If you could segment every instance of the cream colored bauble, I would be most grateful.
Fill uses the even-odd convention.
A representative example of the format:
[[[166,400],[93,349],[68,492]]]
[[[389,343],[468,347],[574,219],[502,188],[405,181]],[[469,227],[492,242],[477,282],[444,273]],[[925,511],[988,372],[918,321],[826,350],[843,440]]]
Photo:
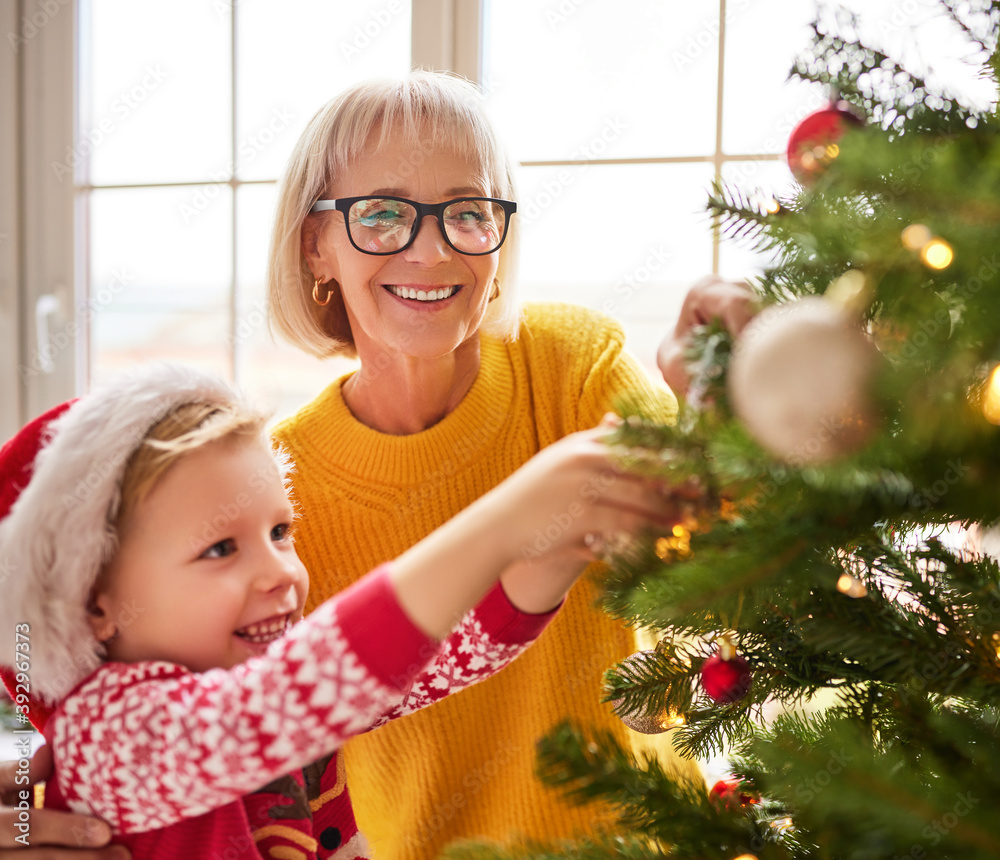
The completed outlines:
[[[868,440],[877,424],[871,397],[871,385],[879,354],[854,317],[838,306],[817,296],[767,308],[746,327],[735,345],[728,375],[728,386],[733,409],[753,437],[770,452],[793,466],[821,463],[857,450]]]
[[[628,728],[643,734],[660,734],[680,724],[664,707],[653,713],[647,713],[641,710],[626,711],[619,714],[619,718]],[[636,652],[625,659],[621,665],[644,670],[648,662],[655,657],[655,649]],[[624,702],[624,696],[611,700],[612,706],[616,709],[621,708]]]

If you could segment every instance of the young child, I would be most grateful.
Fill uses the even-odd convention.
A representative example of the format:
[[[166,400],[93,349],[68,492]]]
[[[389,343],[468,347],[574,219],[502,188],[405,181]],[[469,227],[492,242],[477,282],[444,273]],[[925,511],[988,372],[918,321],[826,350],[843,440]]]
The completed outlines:
[[[421,542],[300,620],[309,582],[293,546],[294,514],[285,490],[290,465],[266,440],[263,417],[215,377],[184,367],[156,364],[33,421],[0,452],[0,557],[8,574],[0,616],[0,665],[18,669],[4,677],[35,724],[43,726],[56,766],[46,788],[46,805],[96,815],[139,857],[272,858],[365,858],[369,851],[354,822],[338,748],[347,738],[430,704],[501,669],[542,632],[576,575],[576,563],[562,576],[515,565],[541,525],[552,544],[548,552],[586,558],[597,536],[633,532],[668,517],[668,504],[654,485],[614,470],[600,429],[563,438]]]

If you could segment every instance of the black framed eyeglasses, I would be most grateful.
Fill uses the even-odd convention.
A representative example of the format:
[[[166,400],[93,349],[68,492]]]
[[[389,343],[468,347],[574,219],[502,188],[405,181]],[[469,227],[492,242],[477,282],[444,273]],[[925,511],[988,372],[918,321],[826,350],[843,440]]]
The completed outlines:
[[[470,197],[458,198],[435,204],[426,204],[395,196],[368,196],[316,201],[310,212],[336,210],[343,213],[350,241],[357,250],[371,255],[389,255],[401,252],[414,242],[424,217],[431,215],[437,218],[445,241],[454,250],[465,255],[485,255],[495,252],[504,242],[511,217],[518,209],[515,202],[490,197]]]

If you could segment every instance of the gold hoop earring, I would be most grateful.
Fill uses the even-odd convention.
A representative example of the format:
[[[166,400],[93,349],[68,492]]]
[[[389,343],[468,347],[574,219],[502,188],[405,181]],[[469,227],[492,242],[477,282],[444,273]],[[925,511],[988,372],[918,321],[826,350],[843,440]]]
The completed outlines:
[[[500,296],[501,289],[500,288],[500,283],[498,279],[494,277],[494,291],[489,300],[490,303]]]
[[[320,278],[315,279],[312,293],[312,297],[315,303],[320,306],[327,306],[330,302],[333,294],[332,290],[327,290],[325,299],[320,301],[319,292],[319,288],[321,284]]]

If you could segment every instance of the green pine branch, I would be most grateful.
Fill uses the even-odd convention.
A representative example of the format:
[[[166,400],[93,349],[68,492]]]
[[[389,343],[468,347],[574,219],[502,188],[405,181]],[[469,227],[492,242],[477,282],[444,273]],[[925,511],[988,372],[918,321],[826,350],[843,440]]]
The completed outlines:
[[[661,426],[633,409],[614,440],[623,464],[677,487],[678,531],[647,534],[614,559],[604,583],[604,608],[627,623],[652,629],[662,640],[654,653],[608,668],[603,696],[619,714],[685,719],[668,733],[676,750],[691,758],[725,752],[756,803],[729,805],[710,800],[704,787],[675,782],[652,760],[637,761],[608,737],[561,725],[539,744],[539,775],[573,802],[608,801],[618,814],[612,830],[550,845],[526,843],[501,854],[486,844],[464,845],[462,857],[659,857],[860,860],[896,857],[978,860],[1000,856],[1000,823],[991,813],[1000,778],[1000,570],[995,559],[958,544],[954,526],[1000,523],[1000,429],[982,411],[991,373],[1000,360],[1000,122],[859,37],[859,18],[842,10],[824,10],[815,24],[811,51],[797,60],[792,76],[820,84],[855,107],[867,122],[839,138],[839,155],[805,186],[774,206],[756,190],[720,182],[709,195],[708,210],[723,236],[769,253],[773,262],[753,283],[762,305],[827,294],[848,270],[859,274],[864,286],[850,301],[859,326],[879,350],[870,381],[879,419],[868,444],[827,463],[810,463],[793,451],[784,461],[763,449],[733,412],[726,381],[734,343],[718,324],[697,331],[690,353],[691,391],[674,426]],[[941,9],[971,40],[970,60],[997,81],[1000,0],[946,0]],[[725,633],[754,672],[747,696],[729,705],[713,702],[701,685],[702,667]],[[927,236],[951,256],[933,263],[925,254]],[[907,237],[921,224],[926,236],[913,244]]]

